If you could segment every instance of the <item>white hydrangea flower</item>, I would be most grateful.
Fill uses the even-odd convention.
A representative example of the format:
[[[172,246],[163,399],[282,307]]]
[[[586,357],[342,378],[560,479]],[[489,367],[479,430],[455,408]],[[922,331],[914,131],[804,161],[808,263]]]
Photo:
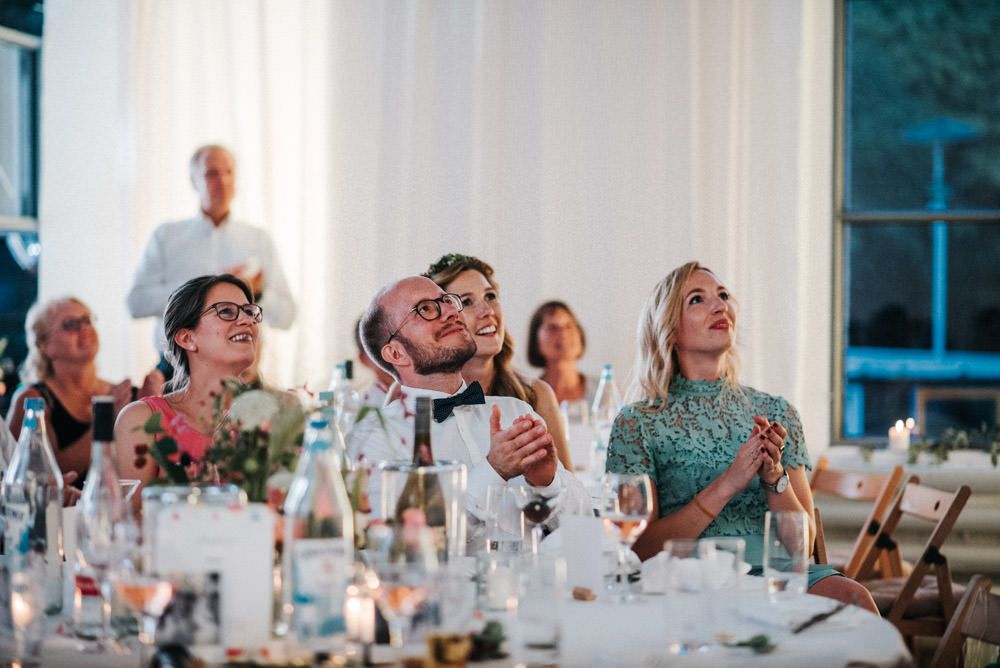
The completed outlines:
[[[234,423],[239,425],[241,429],[247,430],[261,427],[269,422],[279,409],[278,401],[272,394],[264,390],[251,390],[241,394],[234,399],[228,413],[230,420]]]

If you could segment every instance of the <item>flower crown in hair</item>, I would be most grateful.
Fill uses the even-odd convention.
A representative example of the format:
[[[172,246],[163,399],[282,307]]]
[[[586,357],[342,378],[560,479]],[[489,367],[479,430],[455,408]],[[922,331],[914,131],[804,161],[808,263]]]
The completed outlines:
[[[427,278],[431,278],[436,274],[443,272],[453,264],[460,263],[474,264],[476,261],[474,257],[463,254],[451,253],[442,256],[437,262],[429,266],[427,271],[420,275]]]

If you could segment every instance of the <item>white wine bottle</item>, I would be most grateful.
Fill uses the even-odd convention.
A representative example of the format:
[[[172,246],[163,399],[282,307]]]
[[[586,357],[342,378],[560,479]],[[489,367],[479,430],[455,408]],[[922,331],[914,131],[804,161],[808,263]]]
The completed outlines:
[[[96,640],[100,647],[109,646],[112,640],[110,624],[111,590],[109,575],[115,549],[115,531],[126,509],[124,504],[114,457],[113,429],[115,417],[113,399],[109,396],[93,397],[92,450],[91,462],[77,507],[76,537],[76,552],[74,556],[75,590],[73,616],[74,633],[79,637]]]
[[[435,537],[434,544],[438,560],[443,561],[447,559],[447,507],[438,474],[434,469],[435,464],[431,440],[432,403],[430,397],[417,397],[412,460],[403,488],[397,500],[393,521],[396,532],[393,548],[393,557],[397,559],[415,549],[419,549],[419,545],[406,545],[406,526],[411,525],[424,525],[432,529]]]

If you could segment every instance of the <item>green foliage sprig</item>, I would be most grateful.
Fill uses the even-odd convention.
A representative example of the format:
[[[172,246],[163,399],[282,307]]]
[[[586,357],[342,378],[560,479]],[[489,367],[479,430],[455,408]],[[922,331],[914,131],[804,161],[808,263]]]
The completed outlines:
[[[991,465],[996,468],[1000,459],[1000,431],[997,426],[990,428],[984,421],[978,429],[967,429],[947,428],[938,440],[928,440],[923,438],[919,441],[911,442],[908,454],[908,464],[916,464],[920,453],[928,453],[934,457],[935,463],[940,464],[948,460],[949,453],[956,450],[975,450],[989,453]]]

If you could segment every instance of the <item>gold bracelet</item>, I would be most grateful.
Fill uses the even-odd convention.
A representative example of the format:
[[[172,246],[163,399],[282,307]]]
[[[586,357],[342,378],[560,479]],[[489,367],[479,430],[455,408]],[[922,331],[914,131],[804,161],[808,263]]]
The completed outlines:
[[[699,499],[697,492],[693,497],[693,501],[696,506],[707,516],[712,520],[717,519],[718,515],[713,513],[702,504]]]

